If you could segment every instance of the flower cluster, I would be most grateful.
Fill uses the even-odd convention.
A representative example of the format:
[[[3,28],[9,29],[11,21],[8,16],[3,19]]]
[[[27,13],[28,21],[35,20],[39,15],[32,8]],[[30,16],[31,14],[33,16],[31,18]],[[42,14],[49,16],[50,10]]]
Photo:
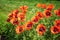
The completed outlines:
[[[51,33],[56,34],[58,34],[60,31],[60,20],[55,20],[54,24],[55,22],[54,26],[51,27]]]
[[[7,22],[9,22],[13,24],[13,25],[17,24],[18,26],[19,23],[17,19],[18,19],[18,16],[17,16],[19,12],[18,10],[15,10],[9,14],[8,17]]]
[[[25,24],[21,25],[20,22],[24,22],[25,21],[26,13],[28,10],[28,6],[25,5],[21,6],[20,7],[20,12],[19,10],[15,10],[11,12],[8,16],[7,22],[9,22],[13,24],[13,25],[17,25],[16,29],[16,33],[19,34],[23,32],[25,31],[23,30],[31,30],[34,24],[35,25],[37,23],[39,23],[37,22],[45,17],[48,19],[48,18],[52,16],[52,12],[51,12],[54,7],[54,5],[53,4],[49,4],[48,7],[46,4],[42,4],[38,3],[37,6],[37,8],[41,8],[40,7],[44,9],[46,9],[42,12],[39,11],[35,13],[37,14],[31,18],[31,20],[26,22]],[[51,27],[50,30],[52,34],[56,34],[60,32],[60,20],[55,20],[54,24],[55,22],[54,26]],[[38,27],[37,25],[36,30],[39,35],[43,35],[46,31],[46,26],[43,24],[38,24]],[[56,10],[54,10],[54,13],[58,16],[60,17],[60,9]]]
[[[20,22],[21,22],[25,21],[25,17],[28,7],[29,6],[24,5],[26,6],[21,6],[20,9],[21,12],[20,13],[18,9],[17,11],[17,9],[12,11],[8,16],[7,22],[11,22],[13,25],[18,25],[20,20]]]
[[[46,9],[51,11],[54,7],[54,5],[53,4],[49,4],[48,6],[45,4],[38,3],[37,6],[37,8],[41,8]]]

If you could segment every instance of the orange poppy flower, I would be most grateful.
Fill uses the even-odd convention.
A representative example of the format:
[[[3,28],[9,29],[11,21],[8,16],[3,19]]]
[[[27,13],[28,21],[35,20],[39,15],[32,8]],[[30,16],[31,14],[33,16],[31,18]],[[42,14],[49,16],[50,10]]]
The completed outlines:
[[[41,6],[41,4],[39,2],[37,5],[37,8],[40,8]]]
[[[23,32],[24,32],[24,26],[20,26],[20,25],[16,27],[16,33],[19,34]]]
[[[9,13],[8,17],[11,18],[13,17],[13,13]]]
[[[54,13],[58,16],[60,16],[60,9],[56,10],[54,10]]]
[[[51,11],[47,10],[44,11],[44,15],[46,18],[50,18],[48,17],[52,16]]]
[[[11,12],[8,16],[7,22],[10,22],[11,18],[12,20],[13,15]]]
[[[14,9],[13,14],[18,14],[19,10],[15,10]]]
[[[20,10],[22,10],[23,11],[28,9],[28,6],[24,5],[25,6],[20,6]]]
[[[39,19],[41,19],[45,16],[40,12],[38,12],[37,11],[36,16],[38,16]]]
[[[17,18],[17,15],[19,11],[17,10],[15,10],[7,16],[10,18]]]
[[[51,33],[54,34],[58,34],[59,32],[59,31],[58,27],[54,26],[53,25],[50,29]]]
[[[25,24],[26,31],[27,30],[28,30],[32,29],[33,23],[29,21]]]
[[[15,18],[13,18],[9,21],[14,25],[18,25],[19,23],[17,19]]]
[[[35,17],[32,17],[31,21],[34,23],[37,23],[39,20],[38,16],[33,16]]]
[[[14,10],[13,13],[13,17],[17,18],[17,14],[19,13],[19,10]]]
[[[55,25],[60,28],[60,20],[55,20]]]
[[[42,24],[39,24],[36,29],[36,30],[39,35],[43,35],[46,31],[46,27]]]
[[[46,8],[46,4],[42,4],[41,8],[42,6],[42,8]]]
[[[18,18],[17,14],[15,14],[14,13],[13,18]]]
[[[23,21],[25,21],[25,14],[23,13],[19,13],[18,16],[18,20]]]
[[[54,7],[54,5],[52,4],[50,4],[46,7],[48,8],[46,9],[51,11]]]
[[[26,14],[27,10],[23,10],[25,11],[22,11],[22,13]]]

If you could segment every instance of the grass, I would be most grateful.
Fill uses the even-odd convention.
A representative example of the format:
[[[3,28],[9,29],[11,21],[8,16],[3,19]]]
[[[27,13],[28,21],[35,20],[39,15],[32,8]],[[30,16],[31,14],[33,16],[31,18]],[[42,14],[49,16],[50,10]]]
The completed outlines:
[[[35,28],[38,24],[34,25],[34,27],[30,31],[25,31],[25,32],[19,35],[15,33],[15,26],[12,25],[12,24],[6,22],[6,19],[7,19],[9,13],[11,12],[12,10],[14,10],[14,9],[19,9],[19,8],[21,5],[27,5],[29,8],[27,14],[26,14],[26,21],[30,20],[32,16],[34,16],[37,11],[44,11],[40,8],[40,9],[36,8],[36,5],[37,3],[45,3],[45,4],[50,4],[51,3],[55,5],[55,9],[58,9],[60,7],[60,1],[48,1],[47,3],[46,1],[38,1],[36,0],[35,1],[33,0],[31,1],[31,0],[28,0],[26,1],[26,0],[12,0],[10,1],[10,0],[2,0],[0,1],[0,35],[1,35],[1,37],[3,37],[3,39],[5,39],[5,40],[58,40],[60,38],[59,36],[60,36],[60,34],[57,34],[57,35],[53,35],[50,33],[50,31],[47,31],[44,36],[40,36],[36,32]],[[39,21],[39,23],[42,23],[49,27],[47,27],[48,29],[47,30],[50,28],[51,25],[53,25],[53,21],[57,19],[60,19],[59,17],[56,17],[56,16],[52,17],[48,19],[44,19],[44,20]],[[48,24],[48,22],[52,22]],[[48,21],[48,20],[50,20]],[[53,11],[52,11],[53,12]],[[51,24],[52,23],[52,24]]]

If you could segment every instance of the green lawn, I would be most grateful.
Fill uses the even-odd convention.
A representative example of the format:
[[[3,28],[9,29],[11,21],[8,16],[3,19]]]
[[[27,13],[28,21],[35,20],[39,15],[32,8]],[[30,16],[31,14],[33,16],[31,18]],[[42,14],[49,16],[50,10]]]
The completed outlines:
[[[38,24],[34,25],[34,26],[30,31],[26,31],[19,35],[18,36],[15,32],[15,26],[14,26],[11,24],[7,22],[6,21],[8,17],[8,15],[12,10],[19,9],[20,6],[23,5],[27,5],[29,7],[28,10],[27,14],[26,15],[26,21],[30,20],[32,16],[33,17],[37,11],[42,11],[43,13],[43,9],[39,8],[40,9],[36,8],[36,4],[39,3],[43,3],[47,4],[47,5],[51,3],[55,5],[55,8],[52,10],[57,9],[60,7],[60,1],[47,1],[49,2],[45,1],[40,1],[34,0],[36,1],[32,0],[34,1],[27,0],[23,1],[25,0],[10,0],[12,1],[8,0],[1,0],[0,3],[0,36],[4,38],[6,40],[56,40],[60,39],[60,34],[55,35],[51,34],[49,30],[48,30],[50,26],[53,25],[53,21],[56,19],[60,19],[60,17],[57,17],[55,16],[48,19],[45,19],[38,22],[41,23],[42,23],[46,25],[48,29],[47,30],[49,31],[46,32],[44,36],[39,36],[35,29]],[[52,13],[53,15],[53,10]],[[50,22],[52,23],[47,23]]]

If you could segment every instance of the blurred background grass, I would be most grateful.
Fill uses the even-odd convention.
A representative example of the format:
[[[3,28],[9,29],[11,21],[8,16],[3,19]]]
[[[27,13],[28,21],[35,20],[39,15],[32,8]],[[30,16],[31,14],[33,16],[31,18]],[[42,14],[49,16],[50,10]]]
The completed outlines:
[[[55,35],[51,34],[49,30],[48,30],[50,28],[50,25],[51,27],[53,25],[53,21],[56,19],[60,19],[60,18],[55,16],[48,19],[45,19],[38,22],[41,23],[42,23],[46,25],[47,26],[49,26],[46,28],[49,28],[47,29],[48,31],[46,32],[44,36],[40,36],[37,34],[35,29],[38,24],[34,25],[34,26],[30,31],[26,31],[19,35],[18,36],[15,32],[15,26],[14,26],[11,24],[6,22],[6,20],[8,16],[8,15],[11,11],[15,9],[20,9],[18,8],[22,5],[27,5],[29,7],[28,11],[26,15],[26,21],[30,20],[32,16],[34,16],[37,11],[44,11],[40,8],[38,8],[40,9],[36,8],[36,4],[39,3],[43,3],[44,5],[44,3],[48,5],[49,4],[51,3],[55,5],[55,9],[56,9],[60,8],[60,1],[58,0],[0,0],[0,34],[1,38],[4,38],[1,40],[59,40],[60,38],[60,34]],[[48,24],[48,22],[52,22],[50,23]],[[53,14],[53,11],[52,12]],[[50,21],[47,21],[48,20]]]

